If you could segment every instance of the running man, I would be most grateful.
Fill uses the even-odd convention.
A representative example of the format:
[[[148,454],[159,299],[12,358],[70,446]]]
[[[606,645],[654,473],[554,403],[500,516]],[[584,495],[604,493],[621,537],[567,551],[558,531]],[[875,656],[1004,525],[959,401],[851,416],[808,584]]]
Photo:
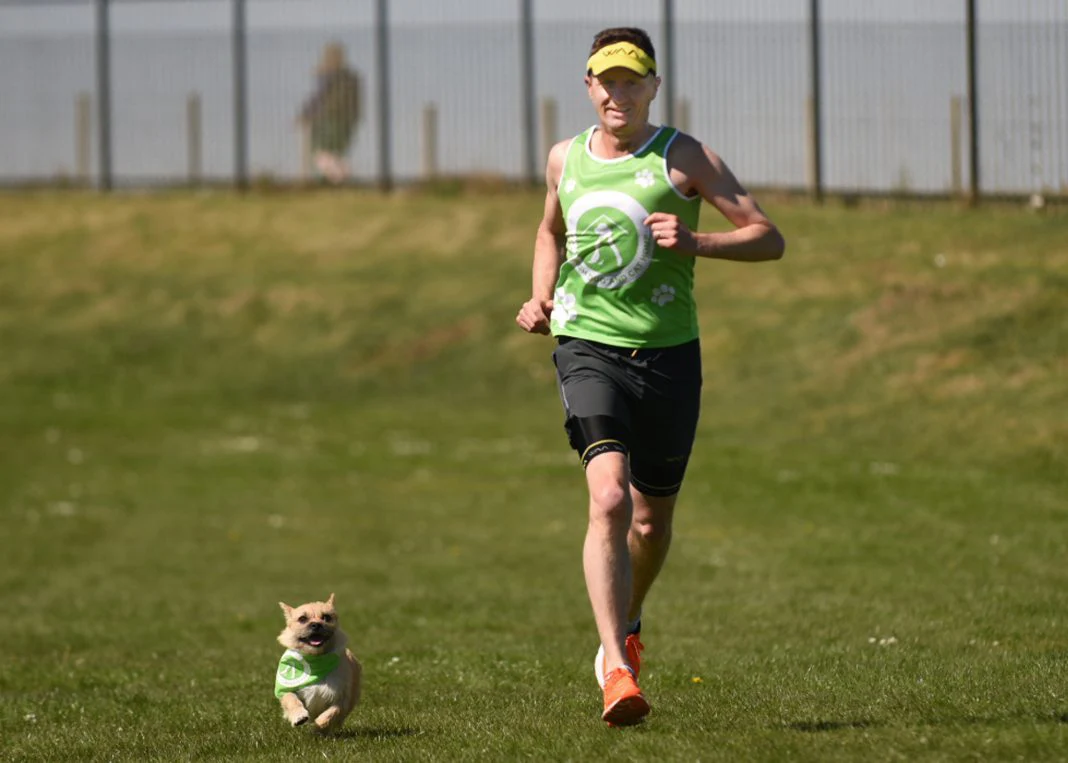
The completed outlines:
[[[780,259],[786,246],[781,234],[718,156],[694,138],[670,127],[650,124],[649,111],[659,87],[654,48],[646,31],[634,28],[611,28],[596,34],[587,64],[585,83],[598,118],[595,126],[551,148],[546,167],[547,196],[535,243],[531,297],[519,310],[516,321],[527,333],[552,334],[559,342],[553,354],[569,440],[584,465],[589,497],[588,526],[582,555],[585,580],[601,645],[595,660],[595,672],[604,694],[603,720],[614,727],[639,723],[651,709],[639,686],[642,605],[666,558],[671,540],[673,512],[691,451],[699,415],[702,371],[693,283],[696,257],[752,262]],[[706,200],[736,228],[728,232],[697,233],[700,206]]]

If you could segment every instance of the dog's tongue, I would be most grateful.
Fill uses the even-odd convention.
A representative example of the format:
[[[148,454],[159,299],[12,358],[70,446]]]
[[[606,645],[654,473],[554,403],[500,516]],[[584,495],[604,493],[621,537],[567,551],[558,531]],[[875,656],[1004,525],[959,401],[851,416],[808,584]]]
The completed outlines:
[[[313,636],[308,639],[309,643],[313,646],[320,646],[325,643],[325,639],[317,636]]]

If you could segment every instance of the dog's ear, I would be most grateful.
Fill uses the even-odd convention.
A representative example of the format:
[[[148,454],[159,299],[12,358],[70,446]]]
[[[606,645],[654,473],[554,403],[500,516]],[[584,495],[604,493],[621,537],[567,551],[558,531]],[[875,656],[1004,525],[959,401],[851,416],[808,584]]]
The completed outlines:
[[[279,602],[280,607],[284,613],[287,620],[289,619],[292,611],[292,607],[283,602]]]
[[[335,608],[335,594],[331,593],[326,603],[330,608]]]

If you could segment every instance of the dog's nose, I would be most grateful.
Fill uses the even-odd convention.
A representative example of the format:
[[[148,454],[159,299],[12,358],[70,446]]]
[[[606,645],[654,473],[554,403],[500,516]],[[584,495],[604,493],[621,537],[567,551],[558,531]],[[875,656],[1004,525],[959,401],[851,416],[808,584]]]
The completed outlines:
[[[317,632],[323,630],[324,628],[323,624],[319,622],[312,622],[310,626],[310,630]]]

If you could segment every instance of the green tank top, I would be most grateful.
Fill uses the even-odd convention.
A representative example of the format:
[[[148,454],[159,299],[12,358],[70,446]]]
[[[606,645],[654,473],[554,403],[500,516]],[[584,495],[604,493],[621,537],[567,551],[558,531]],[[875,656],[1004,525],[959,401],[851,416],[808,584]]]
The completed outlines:
[[[658,248],[643,220],[654,211],[676,214],[690,230],[697,231],[701,197],[686,198],[670,181],[665,158],[678,130],[662,126],[643,147],[633,154],[616,159],[599,159],[590,152],[593,127],[573,139],[568,149],[557,193],[566,223],[566,253],[555,288],[551,325],[553,335],[587,339],[624,347],[668,347],[698,338],[698,328],[693,289],[695,256]]]

